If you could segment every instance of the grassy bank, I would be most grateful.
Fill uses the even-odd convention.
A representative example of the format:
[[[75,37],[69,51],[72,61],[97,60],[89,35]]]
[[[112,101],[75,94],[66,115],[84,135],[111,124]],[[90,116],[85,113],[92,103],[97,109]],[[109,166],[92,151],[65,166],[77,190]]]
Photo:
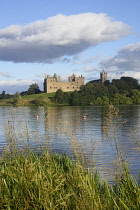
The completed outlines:
[[[47,105],[52,104],[51,100],[50,100],[53,96],[54,98],[55,93],[41,93],[39,94],[35,94],[31,95],[21,96],[15,98],[1,99],[0,102],[0,106],[9,106],[13,105],[18,106],[32,106]]]
[[[47,151],[40,155],[36,155],[31,150],[28,156],[23,153],[13,152],[15,153],[7,153],[1,158],[0,165],[0,169],[1,173],[0,178],[0,209],[35,209],[72,209],[88,210],[93,209],[97,210],[100,209],[136,209],[140,209],[140,188],[135,179],[131,176],[127,170],[126,171],[121,179],[116,182],[113,186],[109,186],[108,182],[101,182],[99,175],[95,172],[92,176],[79,162],[73,163],[66,155],[49,155]]]

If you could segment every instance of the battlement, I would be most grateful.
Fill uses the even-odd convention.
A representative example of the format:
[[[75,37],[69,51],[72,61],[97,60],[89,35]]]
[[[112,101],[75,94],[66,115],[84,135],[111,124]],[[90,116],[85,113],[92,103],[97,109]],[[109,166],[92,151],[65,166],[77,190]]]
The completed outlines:
[[[104,68],[100,74],[100,80],[103,85],[104,83],[107,79],[107,71],[106,73]]]
[[[61,89],[65,92],[77,90],[80,90],[80,88],[83,84],[84,86],[84,77],[82,77],[82,75],[78,77],[77,77],[73,74],[72,76],[68,77],[68,81],[61,81],[61,77],[56,75],[56,73],[54,73],[54,74],[51,78],[48,74],[47,76],[44,80],[44,92],[46,93],[55,92],[59,89]]]

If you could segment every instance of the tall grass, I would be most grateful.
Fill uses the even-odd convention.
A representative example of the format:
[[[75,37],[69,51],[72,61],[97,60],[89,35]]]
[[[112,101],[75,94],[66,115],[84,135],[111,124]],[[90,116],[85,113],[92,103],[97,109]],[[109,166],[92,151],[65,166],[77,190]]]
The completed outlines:
[[[0,167],[1,174],[0,177],[0,209],[63,209],[126,209],[140,209],[140,189],[135,179],[127,172],[126,172],[122,180],[110,187],[107,181],[101,182],[100,177],[97,172],[92,175],[78,163],[74,163],[65,155],[59,155],[55,154],[51,155],[46,151],[41,155],[35,155],[31,150],[27,157],[24,153],[15,152],[14,154],[6,154],[1,158]]]
[[[87,210],[126,209],[140,209],[140,187],[134,177],[130,174],[128,165],[125,159],[117,138],[115,140],[116,155],[116,159],[119,163],[120,167],[119,174],[113,185],[109,185],[107,180],[101,180],[100,175],[95,170],[92,174],[89,171],[80,159],[82,157],[77,154],[77,161],[70,160],[65,154],[57,155],[59,154],[50,154],[47,150],[43,149],[41,154],[34,153],[29,147],[28,153],[24,152],[24,150],[18,150],[14,143],[14,149],[4,152],[0,160],[0,209],[4,209],[11,210],[15,209],[24,210],[22,209],[28,210],[47,209],[51,210],[60,209],[67,209],[71,210],[75,209],[82,210]],[[118,115],[118,111],[112,106],[109,107],[108,117],[106,120],[106,127],[105,125],[106,132],[109,136],[109,141],[111,141],[112,133],[116,131],[116,125],[115,120]]]

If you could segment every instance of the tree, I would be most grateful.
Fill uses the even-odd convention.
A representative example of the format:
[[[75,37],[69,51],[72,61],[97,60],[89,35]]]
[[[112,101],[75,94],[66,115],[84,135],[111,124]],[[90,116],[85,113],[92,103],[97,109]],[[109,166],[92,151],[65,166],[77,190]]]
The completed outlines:
[[[113,79],[111,84],[115,86],[115,88],[116,86],[119,91],[119,93],[126,93],[127,90],[128,92],[128,86],[125,80],[117,79]]]
[[[133,103],[136,104],[140,104],[140,91],[135,89],[133,91],[132,89],[132,94],[131,98]]]
[[[6,94],[5,91],[2,91],[1,95],[1,99],[5,99],[6,98]]]
[[[13,97],[19,97],[20,95],[21,94],[17,91],[14,95],[13,93]]]
[[[108,86],[110,83],[109,79],[108,81],[107,79],[104,83],[105,86]]]
[[[46,103],[43,98],[44,97],[41,96],[37,97],[31,102],[37,106],[42,106],[46,105]]]
[[[71,93],[70,104],[70,105],[75,106],[79,105],[79,94],[77,90],[75,90],[75,91]]]
[[[28,93],[29,95],[41,93],[40,89],[39,88],[38,84],[35,83],[35,84],[30,85],[29,90],[28,88]]]
[[[23,96],[28,95],[28,91],[24,91],[20,92],[20,95]]]
[[[113,97],[114,94],[119,92],[118,88],[114,85],[112,84],[111,84],[107,86],[109,95],[109,97]]]
[[[102,99],[102,105],[108,105],[109,103],[109,99],[105,96],[103,96]]]
[[[63,104],[63,102],[64,92],[60,89],[59,88],[56,92],[55,97],[54,95],[54,100],[56,103]]]
[[[132,102],[131,98],[130,98],[118,93],[114,94],[112,102],[114,103],[112,104],[132,104]]]
[[[108,88],[102,84],[100,83],[87,83],[86,85],[82,86],[80,92],[81,94],[86,96],[87,98],[88,94],[91,98],[91,94],[92,95],[97,98],[98,96],[100,97],[104,96],[108,96]]]
[[[131,77],[121,77],[121,80],[125,81],[131,90],[132,89],[137,89],[138,87],[138,80]]]
[[[71,94],[70,92],[64,92],[63,101],[63,103],[69,105],[70,104],[70,100]]]
[[[135,79],[131,77],[121,77],[121,79],[113,79],[111,85],[112,85],[116,86],[119,91],[119,93],[123,94],[130,95],[131,91],[131,90],[139,88],[138,87],[138,81]]]
[[[101,97],[97,97],[96,101],[95,102],[96,105],[102,105],[102,101]]]

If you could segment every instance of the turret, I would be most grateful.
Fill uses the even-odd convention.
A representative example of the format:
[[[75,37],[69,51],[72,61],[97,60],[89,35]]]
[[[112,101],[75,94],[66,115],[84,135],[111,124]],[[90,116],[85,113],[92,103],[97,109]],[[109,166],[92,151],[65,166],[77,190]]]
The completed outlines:
[[[104,83],[107,79],[107,72],[105,72],[104,68],[100,74],[100,79],[102,84],[104,84]]]

